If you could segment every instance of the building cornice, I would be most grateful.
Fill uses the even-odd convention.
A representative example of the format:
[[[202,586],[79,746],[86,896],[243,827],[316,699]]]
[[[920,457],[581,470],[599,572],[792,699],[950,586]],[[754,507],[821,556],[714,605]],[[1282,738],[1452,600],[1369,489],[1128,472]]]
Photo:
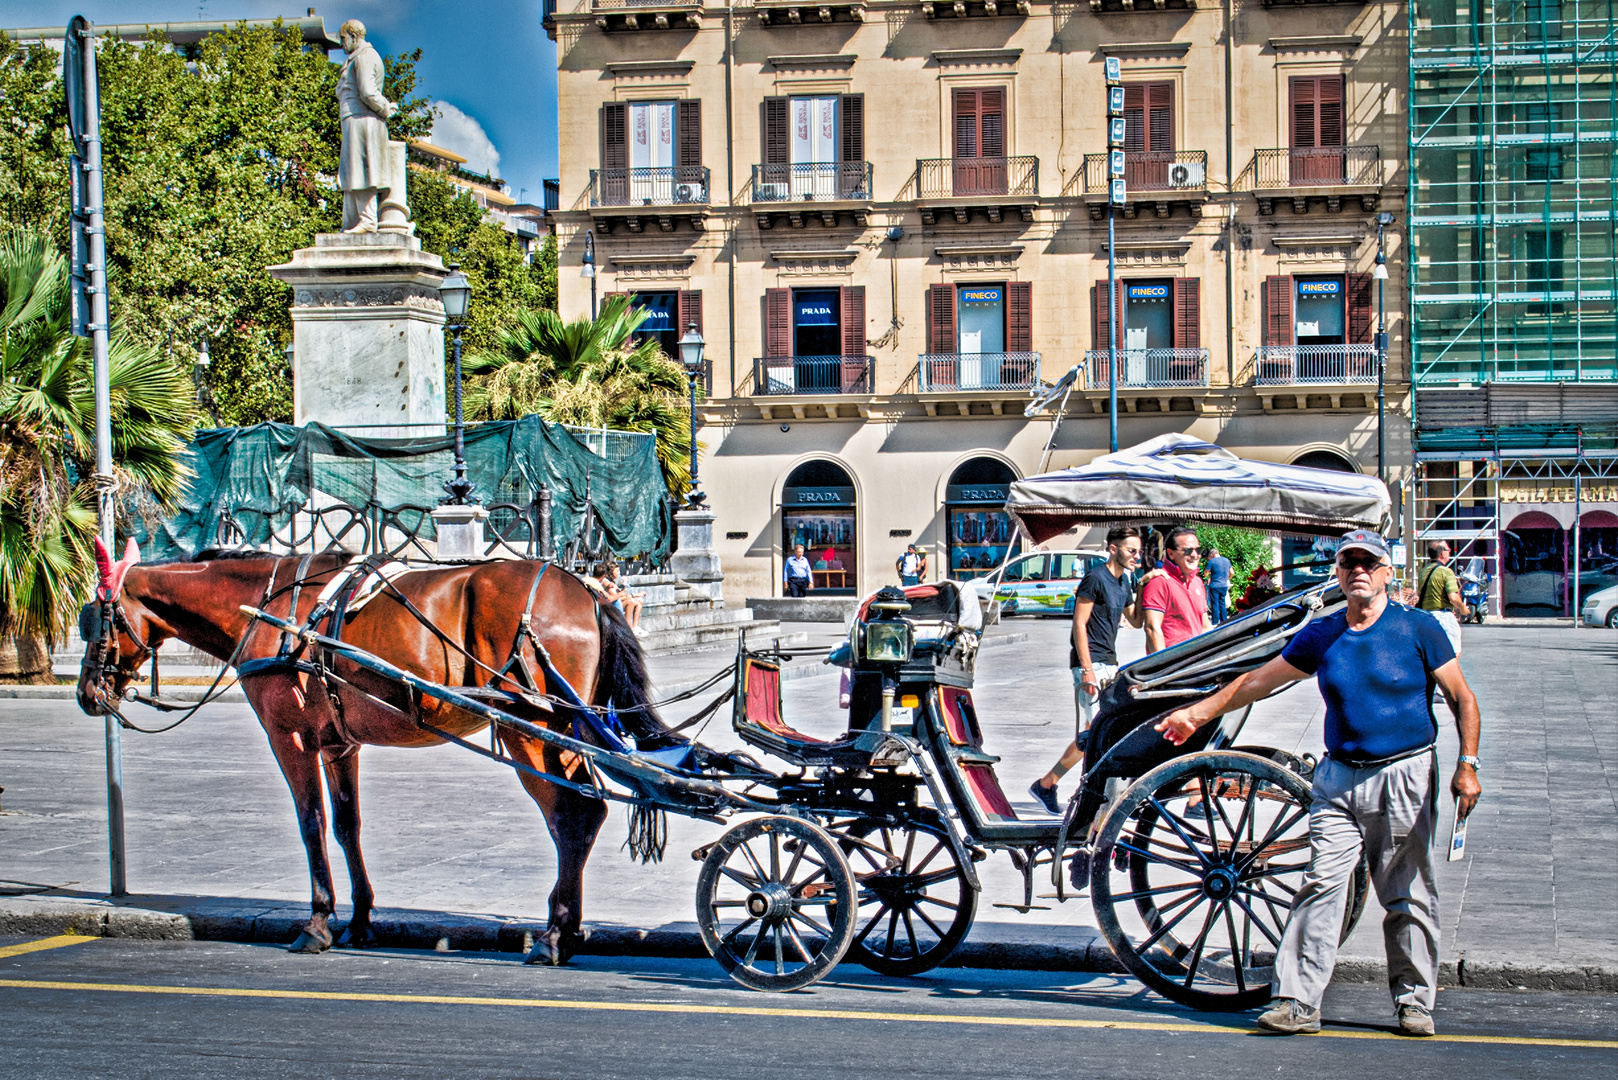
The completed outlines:
[[[852,67],[858,58],[857,54],[794,54],[788,55],[767,56],[766,61],[767,65],[777,70],[790,71],[837,69],[847,69]]]
[[[937,65],[941,67],[976,66],[1016,66],[1023,52],[1021,48],[980,48],[974,49],[936,50],[930,54]]]
[[[611,62],[604,65],[607,71],[616,77],[643,77],[663,75],[680,76],[688,75],[695,65],[694,60],[682,59],[665,59],[660,60],[625,61]]]
[[[1134,57],[1138,56],[1167,57],[1184,57],[1189,51],[1192,43],[1183,41],[1167,41],[1163,42],[1119,42],[1100,44],[1097,51],[1104,56]]]
[[[1363,37],[1352,35],[1314,36],[1271,38],[1268,43],[1271,49],[1276,52],[1354,52],[1363,42]]]

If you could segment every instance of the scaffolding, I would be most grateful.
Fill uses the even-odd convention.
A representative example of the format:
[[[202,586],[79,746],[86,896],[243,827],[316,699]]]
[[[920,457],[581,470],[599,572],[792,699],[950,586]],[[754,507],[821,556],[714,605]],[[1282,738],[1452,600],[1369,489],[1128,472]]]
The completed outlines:
[[[1410,5],[1409,275],[1413,382],[1418,386],[1475,386],[1497,381],[1586,381],[1618,378],[1618,0],[1418,0]]]

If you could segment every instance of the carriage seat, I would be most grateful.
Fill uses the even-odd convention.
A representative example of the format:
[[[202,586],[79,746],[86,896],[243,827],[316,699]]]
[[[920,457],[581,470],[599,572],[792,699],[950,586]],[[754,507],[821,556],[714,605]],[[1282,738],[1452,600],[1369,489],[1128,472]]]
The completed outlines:
[[[733,726],[739,736],[749,744],[799,766],[810,767],[862,768],[871,765],[872,745],[867,733],[847,733],[834,740],[826,740],[792,729],[784,719],[781,695],[781,670],[779,664],[743,653],[738,661],[737,693],[733,713]]]

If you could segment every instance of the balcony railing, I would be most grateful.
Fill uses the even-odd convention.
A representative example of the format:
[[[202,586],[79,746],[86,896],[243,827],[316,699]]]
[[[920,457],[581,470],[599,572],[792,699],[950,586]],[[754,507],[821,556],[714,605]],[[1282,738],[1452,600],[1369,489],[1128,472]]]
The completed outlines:
[[[1136,389],[1198,387],[1207,387],[1209,373],[1208,350],[1200,348],[1162,348],[1158,349],[1118,349],[1119,370],[1118,385],[1122,388]],[[1088,387],[1093,389],[1109,387],[1111,383],[1109,350],[1094,350],[1086,353]]]
[[[707,204],[710,200],[709,169],[698,165],[648,168],[620,168],[591,170],[591,207],[674,206]]]
[[[1016,157],[986,157],[927,159],[917,160],[917,192],[920,199],[937,199],[1006,196],[1038,196],[1038,158],[1033,156]]]
[[[1125,155],[1125,180],[1128,193],[1132,196],[1138,192],[1186,191],[1200,193],[1206,190],[1206,166],[1207,156],[1205,151],[1133,152]],[[1087,194],[1106,194],[1110,185],[1109,158],[1107,154],[1087,154],[1084,160],[1084,189]]]
[[[923,392],[1016,389],[1029,389],[1039,382],[1040,354],[1036,352],[996,352],[992,353],[966,353],[922,354],[919,358],[919,389]]]
[[[858,201],[872,199],[872,170],[869,162],[834,162],[830,163],[768,164],[753,166],[752,203],[780,203],[804,201]]]
[[[1375,346],[1367,344],[1350,345],[1298,346],[1265,346],[1257,349],[1255,385],[1335,384],[1374,384],[1377,380],[1377,358]]]
[[[872,392],[874,383],[874,362],[869,355],[775,357],[755,359],[754,395],[768,395],[866,394]]]
[[[1292,187],[1367,186],[1382,184],[1380,146],[1371,146],[1260,149],[1256,153],[1255,186],[1260,189],[1276,189]]]

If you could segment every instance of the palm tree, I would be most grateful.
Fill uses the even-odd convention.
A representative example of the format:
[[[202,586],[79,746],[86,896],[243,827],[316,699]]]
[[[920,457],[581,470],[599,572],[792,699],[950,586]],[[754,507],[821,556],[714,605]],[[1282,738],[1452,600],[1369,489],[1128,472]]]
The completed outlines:
[[[523,311],[498,333],[493,347],[471,355],[463,365],[470,377],[465,406],[472,419],[513,420],[532,413],[550,421],[581,426],[654,433],[659,463],[669,490],[678,497],[689,487],[690,422],[685,372],[653,340],[634,341],[633,335],[646,318],[645,312],[631,307],[628,297],[610,297],[595,320],[583,318],[566,323],[554,310]]]
[[[43,233],[20,228],[0,237],[0,636],[41,637],[53,644],[61,639],[93,582],[92,542],[97,530],[94,446],[94,400],[90,341],[71,336],[67,265]],[[170,511],[182,492],[187,475],[180,455],[195,426],[193,390],[186,375],[156,350],[133,342],[115,329],[109,349],[114,468],[122,506]]]

